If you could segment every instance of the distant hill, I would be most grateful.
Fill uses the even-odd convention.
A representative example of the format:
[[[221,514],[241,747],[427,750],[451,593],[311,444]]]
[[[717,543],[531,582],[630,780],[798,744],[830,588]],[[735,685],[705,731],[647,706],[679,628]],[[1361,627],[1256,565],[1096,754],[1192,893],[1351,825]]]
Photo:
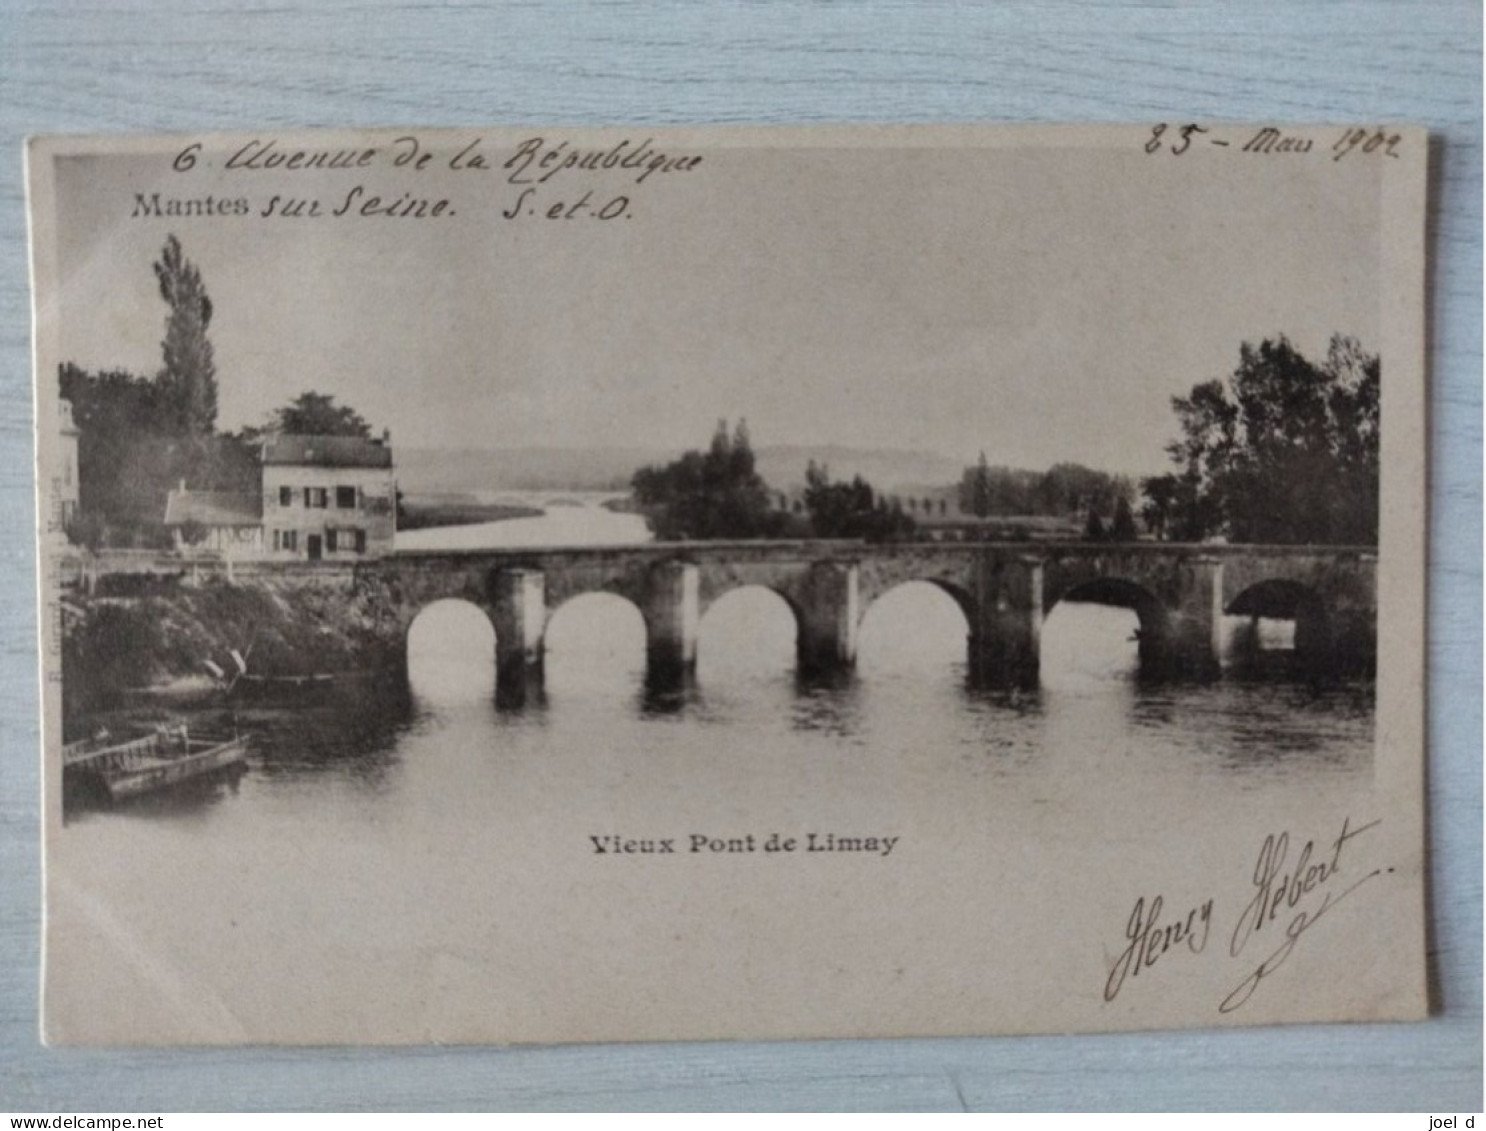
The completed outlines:
[[[527,448],[483,450],[396,449],[397,482],[406,493],[422,495],[501,490],[598,490],[627,489],[633,472],[644,465],[666,463],[680,456],[678,451],[637,447],[612,447],[585,449],[531,447]],[[925,491],[949,487],[959,482],[965,463],[932,453],[824,445],[759,447],[756,451],[758,471],[773,489],[785,491],[802,486],[809,460],[826,465],[835,481],[860,474],[882,492]]]

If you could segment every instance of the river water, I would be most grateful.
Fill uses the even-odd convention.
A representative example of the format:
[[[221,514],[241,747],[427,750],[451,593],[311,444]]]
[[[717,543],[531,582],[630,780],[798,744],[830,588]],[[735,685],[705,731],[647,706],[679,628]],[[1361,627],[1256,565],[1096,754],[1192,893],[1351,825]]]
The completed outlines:
[[[1134,613],[1097,605],[1059,606],[1043,634],[1043,687],[1037,693],[979,693],[965,687],[964,622],[954,602],[930,585],[912,583],[885,595],[865,614],[856,676],[840,688],[798,687],[793,674],[793,619],[782,600],[763,590],[737,590],[710,608],[701,625],[696,688],[661,702],[643,695],[644,631],[638,612],[619,598],[592,594],[558,609],[548,628],[545,701],[513,712],[494,706],[493,635],[482,614],[456,603],[433,605],[412,626],[409,694],[242,715],[254,735],[249,767],[240,778],[108,810],[75,810],[52,843],[47,1003],[52,1033],[97,1039],[256,1040],[476,1039],[493,1035],[720,1036],[735,1032],[914,1031],[926,1000],[949,1032],[1031,1024],[988,988],[982,1001],[941,981],[985,925],[974,913],[987,859],[1020,861],[997,903],[1033,884],[1094,905],[1108,899],[1117,937],[1132,889],[1063,862],[1095,843],[1152,863],[1201,841],[1213,813],[1305,812],[1370,784],[1374,722],[1371,687],[1223,681],[1206,687],[1143,686],[1135,677]],[[600,860],[590,837],[758,838],[771,832],[899,836],[896,853],[874,864],[845,859],[784,872],[714,860],[690,880],[654,882],[665,863]],[[555,508],[546,518],[416,534],[421,547],[637,540],[646,536],[638,518],[590,508]],[[947,903],[928,922],[843,898],[872,866],[883,896],[906,908],[938,885]],[[1096,978],[1103,963],[1034,933],[1049,994],[1070,976]],[[755,969],[757,932],[778,933],[790,956],[767,973]],[[890,983],[867,1019],[847,1009],[862,978]],[[880,939],[844,964],[827,939]],[[85,972],[107,971],[107,995]]]

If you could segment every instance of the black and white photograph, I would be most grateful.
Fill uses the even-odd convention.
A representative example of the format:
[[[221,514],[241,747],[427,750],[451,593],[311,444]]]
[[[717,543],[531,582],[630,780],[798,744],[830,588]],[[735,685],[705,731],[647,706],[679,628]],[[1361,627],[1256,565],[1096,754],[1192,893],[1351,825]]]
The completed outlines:
[[[39,139],[30,146],[44,694],[45,1039],[52,1044],[483,1043],[988,1035],[1403,1019],[1424,1016],[1424,132],[1379,124],[1299,127],[1168,121],[1125,126],[331,131]]]

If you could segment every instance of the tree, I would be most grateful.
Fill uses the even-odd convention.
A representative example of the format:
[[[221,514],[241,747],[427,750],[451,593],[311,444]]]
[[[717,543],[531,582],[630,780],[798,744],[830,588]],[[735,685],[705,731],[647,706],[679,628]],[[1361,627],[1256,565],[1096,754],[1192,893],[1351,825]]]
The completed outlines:
[[[1166,450],[1176,466],[1176,475],[1145,480],[1146,512],[1178,539],[1197,540],[1219,533],[1241,542],[1376,544],[1378,523],[1378,442],[1380,363],[1353,339],[1334,336],[1324,363],[1311,362],[1283,337],[1240,349],[1240,363],[1228,380],[1196,384],[1189,396],[1172,399],[1181,434]]]
[[[1109,533],[1110,540],[1114,542],[1131,542],[1136,541],[1138,536],[1129,500],[1122,494],[1117,500],[1114,515]]]
[[[982,450],[970,481],[969,500],[969,511],[977,517],[983,518],[991,515],[992,501],[992,488],[990,471],[984,450]]]
[[[738,482],[749,481],[756,477],[755,472],[756,463],[746,419],[740,418],[734,432],[729,451],[729,468],[731,477]]]
[[[159,292],[168,307],[160,368],[152,380],[117,370],[89,372],[69,362],[59,368],[61,396],[71,401],[79,431],[79,514],[76,529],[91,545],[166,546],[171,542],[162,521],[167,492],[183,480],[196,490],[258,491],[261,482],[255,450],[241,438],[216,434],[217,387],[212,347],[206,335],[214,312],[197,267],[185,258],[179,239],[171,235],[152,267]]]
[[[185,258],[178,238],[171,234],[153,267],[160,293],[170,309],[166,319],[165,337],[162,343],[163,365],[157,377],[166,427],[179,434],[199,438],[213,434],[217,412],[217,387],[212,346],[206,334],[214,310],[196,266]]]
[[[1090,507],[1104,513],[1112,512],[1121,496],[1128,500],[1134,497],[1135,485],[1129,478],[1091,469],[1078,464],[1060,462],[1044,472],[986,466],[983,457],[980,463],[964,470],[959,487],[960,511],[986,516],[1018,516],[1041,515],[1068,518],[1085,516]]]
[[[59,368],[60,393],[71,403],[78,432],[79,529],[96,545],[169,545],[163,522],[166,496],[181,472],[180,437],[162,431],[159,384],[120,370],[92,373],[68,362]]]
[[[117,370],[93,373],[67,362],[59,368],[60,393],[71,403],[78,428],[79,519],[79,538],[100,546],[167,546],[170,538],[162,523],[167,493],[183,479],[193,489],[244,492],[260,490],[261,478],[255,450],[237,438],[215,434],[188,437],[177,432],[160,383]]]
[[[1106,537],[1106,532],[1104,524],[1098,512],[1091,508],[1088,513],[1084,534],[1085,540],[1095,542],[1104,541]]]
[[[1165,540],[1168,528],[1174,522],[1182,487],[1176,475],[1166,474],[1159,476],[1145,478],[1140,481],[1140,487],[1144,500],[1141,506],[1141,518],[1157,540]]]
[[[771,506],[772,493],[757,471],[746,424],[742,421],[731,435],[725,420],[719,422],[707,452],[689,451],[668,465],[643,467],[631,478],[635,498],[648,517],[657,535],[664,539],[706,539],[780,537],[795,530],[799,521]]]
[[[828,468],[811,460],[806,469],[805,507],[810,519],[812,535],[822,538],[858,538],[876,542],[907,539],[916,530],[916,524],[896,500],[890,502],[877,494],[868,482],[858,475],[849,482],[831,482]]]
[[[333,396],[307,391],[270,416],[266,429],[292,435],[326,435],[371,438],[371,425],[357,412],[347,405],[336,405]]]

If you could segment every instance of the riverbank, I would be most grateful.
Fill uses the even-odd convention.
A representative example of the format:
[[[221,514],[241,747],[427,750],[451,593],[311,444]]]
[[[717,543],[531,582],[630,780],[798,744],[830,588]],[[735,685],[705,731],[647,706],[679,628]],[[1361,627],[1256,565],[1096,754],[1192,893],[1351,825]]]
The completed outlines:
[[[70,597],[64,619],[62,644],[64,724],[69,728],[83,726],[87,717],[138,702],[143,697],[162,699],[210,695],[220,683],[212,666],[231,677],[239,672],[235,651],[255,676],[283,677],[393,670],[402,662],[401,635],[375,592],[347,594],[291,581],[263,581],[243,586],[214,582],[197,587],[166,583],[142,594],[125,597]]]

